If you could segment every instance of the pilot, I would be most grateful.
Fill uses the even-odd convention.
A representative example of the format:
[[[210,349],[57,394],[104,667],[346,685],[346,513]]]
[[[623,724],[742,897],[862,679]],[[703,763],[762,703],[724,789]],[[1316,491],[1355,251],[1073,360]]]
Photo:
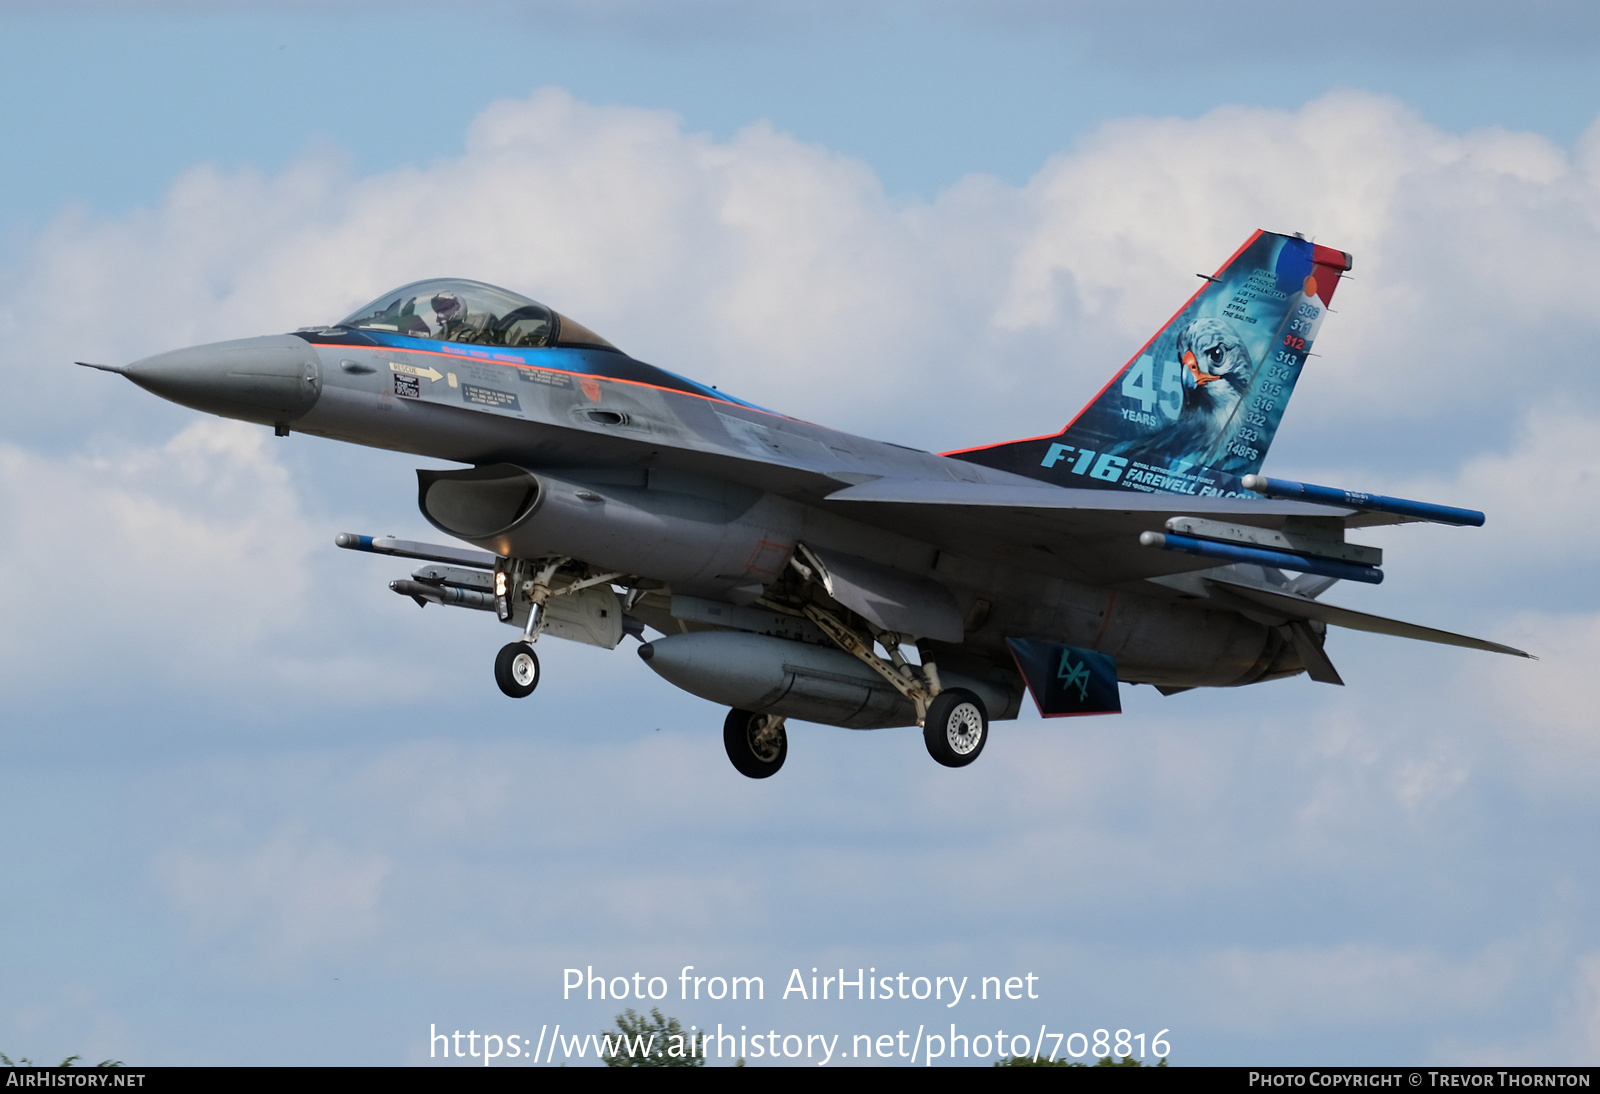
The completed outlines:
[[[432,297],[431,304],[436,315],[438,327],[438,338],[453,341],[472,341],[472,330],[467,323],[468,309],[455,293],[448,291],[443,291]]]
[[[497,344],[495,332],[496,316],[491,312],[482,310],[474,312],[469,309],[466,302],[453,291],[443,290],[432,297],[431,301],[439,328],[436,337],[440,339],[466,343]]]

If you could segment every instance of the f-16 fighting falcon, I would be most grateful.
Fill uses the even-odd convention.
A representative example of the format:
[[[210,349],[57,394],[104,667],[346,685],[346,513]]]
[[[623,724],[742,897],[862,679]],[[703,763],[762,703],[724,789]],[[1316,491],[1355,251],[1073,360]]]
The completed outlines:
[[[1016,718],[1026,690],[1044,717],[1120,712],[1119,684],[1150,684],[1165,695],[1307,675],[1316,682],[1342,684],[1325,645],[1330,625],[1527,657],[1504,645],[1335,606],[1319,598],[1335,581],[1381,582],[1381,550],[1345,541],[1347,529],[1414,521],[1481,526],[1477,511],[1263,477],[1262,464],[1350,256],[1301,238],[1257,231],[1060,433],[940,455],[849,435],[780,415],[635,359],[571,318],[512,292],[468,280],[431,280],[393,290],[335,324],[163,353],[111,371],[166,399],[219,416],[457,463],[460,470],[418,470],[419,509],[433,527],[469,548],[342,533],[336,545],[422,563],[391,589],[417,601],[482,611],[521,633],[497,655],[493,676],[506,695],[525,698],[539,685],[538,640],[550,636],[614,649],[630,634],[647,666],[672,684],[727,708],[723,743],[738,772],[764,779],[785,763],[788,718],[859,729],[919,725],[932,758],[952,768],[972,763],[985,747],[991,721]]]

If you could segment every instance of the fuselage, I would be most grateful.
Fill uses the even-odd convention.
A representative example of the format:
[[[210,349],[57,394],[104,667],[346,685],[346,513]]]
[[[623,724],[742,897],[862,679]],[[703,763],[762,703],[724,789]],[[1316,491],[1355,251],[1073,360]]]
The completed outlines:
[[[513,533],[429,510],[425,492],[422,509],[437,526],[503,555],[561,554],[656,582],[680,595],[742,603],[781,573],[797,542],[857,557],[941,584],[954,596],[965,624],[959,654],[1008,671],[1007,636],[1038,635],[1113,655],[1121,679],[1172,688],[1237,685],[1300,672],[1301,664],[1277,630],[1232,612],[1201,608],[1149,582],[1074,581],[1070,545],[1002,556],[860,518],[827,500],[828,493],[880,478],[1003,485],[1026,482],[1009,472],[829,429],[774,413],[642,362],[608,346],[490,346],[339,326],[176,351],[128,366],[127,376],[160,395],[203,410],[303,433],[478,467],[513,466],[540,475],[541,509]]]

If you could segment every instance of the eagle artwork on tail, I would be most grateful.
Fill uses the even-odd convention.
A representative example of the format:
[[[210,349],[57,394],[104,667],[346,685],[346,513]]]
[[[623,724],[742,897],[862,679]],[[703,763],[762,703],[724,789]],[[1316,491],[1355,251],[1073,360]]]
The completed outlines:
[[[1233,325],[1218,317],[1197,318],[1179,332],[1173,346],[1181,365],[1178,374],[1182,397],[1176,421],[1143,436],[1123,443],[1111,451],[1132,459],[1162,462],[1169,454],[1182,453],[1187,460],[1204,465],[1220,462],[1228,439],[1228,432],[1248,392],[1255,370],[1249,351]]]

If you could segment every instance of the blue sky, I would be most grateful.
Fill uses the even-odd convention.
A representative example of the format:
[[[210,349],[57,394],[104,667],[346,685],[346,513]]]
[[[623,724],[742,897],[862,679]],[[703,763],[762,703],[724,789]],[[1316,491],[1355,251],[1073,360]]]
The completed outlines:
[[[0,553],[15,584],[0,622],[0,754],[12,778],[0,804],[0,1052],[156,1063],[426,1063],[428,1025],[535,1037],[544,1024],[598,1030],[619,1006],[560,999],[564,967],[675,976],[682,965],[766,978],[765,1004],[662,1004],[687,1021],[850,1035],[971,1021],[1023,1030],[1169,1029],[1175,1063],[1592,1063],[1600,1052],[1600,877],[1592,844],[1600,743],[1588,667],[1600,650],[1600,599],[1593,593],[1596,283],[1589,269],[1600,229],[1600,20],[1585,6],[1358,4],[1315,15],[1248,3],[1194,13],[1188,5],[728,5],[0,4],[5,39],[26,44],[0,73],[10,149],[0,167],[0,362],[14,396],[0,407]],[[731,772],[716,737],[722,711],[669,689],[625,649],[552,648],[537,696],[517,704],[494,692],[487,666],[503,635],[476,615],[416,609],[384,587],[405,568],[333,550],[338,530],[429,534],[414,507],[412,459],[206,419],[67,361],[110,360],[331,319],[389,286],[432,274],[480,277],[549,301],[652,362],[815,421],[939,449],[1056,428],[1254,227],[1304,231],[1356,258],[1266,470],[1487,510],[1486,529],[1385,529],[1388,581],[1328,599],[1535,649],[1537,665],[1345,632],[1328,644],[1348,688],[1293,682],[1167,698],[1128,688],[1121,719],[1001,724],[978,765],[936,770],[914,734],[795,727],[786,770],[760,785]],[[973,1012],[774,1001],[792,967],[1040,977],[1041,998]]]

